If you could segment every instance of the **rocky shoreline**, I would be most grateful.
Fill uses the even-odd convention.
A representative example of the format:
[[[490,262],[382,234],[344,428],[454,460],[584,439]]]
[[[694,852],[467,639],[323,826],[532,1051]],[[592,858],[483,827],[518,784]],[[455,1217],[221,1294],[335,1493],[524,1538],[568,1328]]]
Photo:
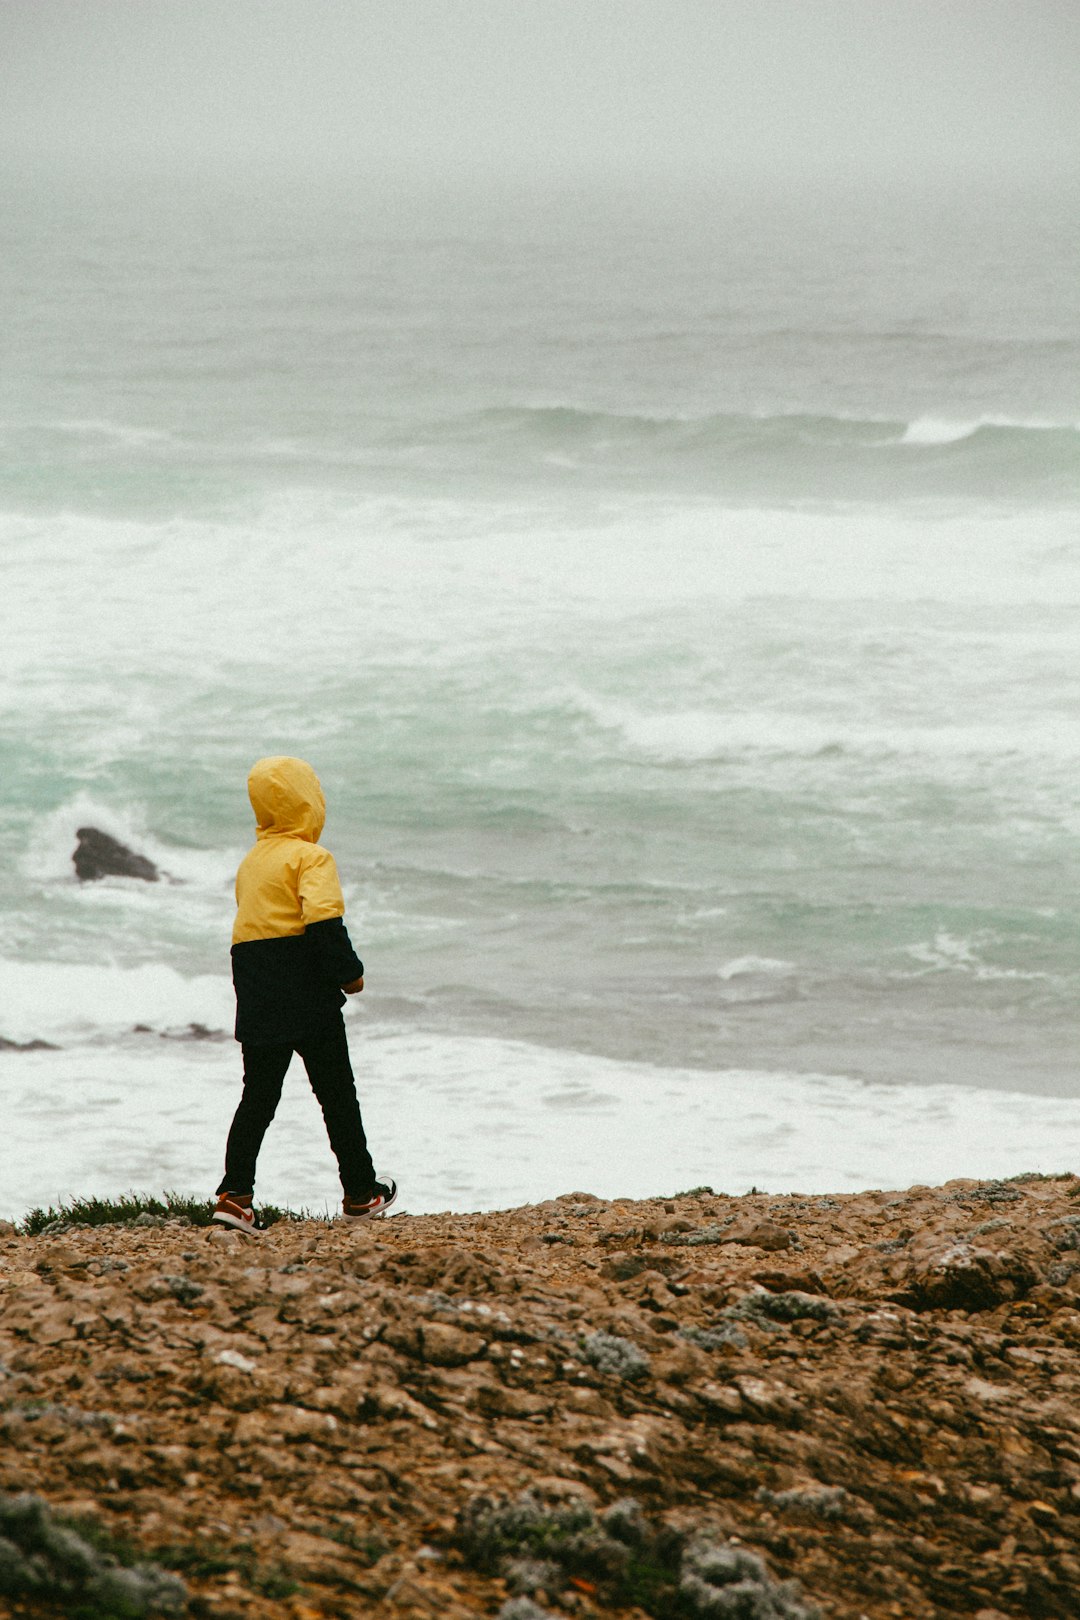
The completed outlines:
[[[703,1189],[664,1200],[604,1202],[580,1192],[505,1213],[398,1217],[361,1228],[281,1221],[259,1239],[171,1222],[53,1230],[31,1237],[0,1227],[0,1613],[160,1614],[293,1620],[363,1616],[737,1616],[917,1620],[1080,1615],[1080,1179],[1034,1177],[832,1197],[722,1196]]]

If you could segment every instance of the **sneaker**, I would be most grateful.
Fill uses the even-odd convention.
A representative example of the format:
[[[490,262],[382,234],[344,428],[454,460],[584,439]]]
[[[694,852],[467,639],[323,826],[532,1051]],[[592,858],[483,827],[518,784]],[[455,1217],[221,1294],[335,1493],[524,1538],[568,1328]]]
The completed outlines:
[[[252,1207],[252,1195],[226,1192],[219,1195],[217,1205],[212,1216],[212,1221],[241,1231],[256,1236],[262,1235],[263,1230]]]
[[[390,1176],[376,1182],[371,1192],[366,1199],[355,1198],[346,1195],[343,1201],[343,1216],[346,1221],[357,1221],[383,1215],[396,1200],[398,1188],[395,1181]]]

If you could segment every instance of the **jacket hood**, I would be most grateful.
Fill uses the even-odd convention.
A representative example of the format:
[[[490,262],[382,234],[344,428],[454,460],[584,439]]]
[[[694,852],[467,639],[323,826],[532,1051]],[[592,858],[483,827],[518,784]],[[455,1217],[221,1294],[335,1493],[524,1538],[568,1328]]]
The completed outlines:
[[[317,774],[306,761],[286,756],[272,756],[258,760],[248,776],[248,793],[256,817],[258,837],[285,835],[316,843],[324,828],[326,811],[324,795]]]

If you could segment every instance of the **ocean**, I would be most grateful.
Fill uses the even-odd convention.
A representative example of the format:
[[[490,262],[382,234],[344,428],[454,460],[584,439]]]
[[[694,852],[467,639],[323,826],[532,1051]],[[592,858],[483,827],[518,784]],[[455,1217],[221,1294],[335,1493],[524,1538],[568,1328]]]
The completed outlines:
[[[0,568],[3,932],[0,942],[0,1215],[80,1194],[213,1189],[240,1080],[228,971],[233,872],[253,833],[245,774],[259,755],[296,752],[318,769],[366,988],[346,1014],[376,1164],[398,1177],[406,1210],[482,1209],[569,1192],[640,1196],[698,1185],[825,1192],[1076,1167],[1080,708],[1080,198],[1057,191],[601,192],[370,194],[363,187],[36,179],[6,180],[0,200]],[[331,1210],[339,1194],[318,1111],[297,1063],[259,1168],[261,1197]],[[75,829],[92,823],[152,857],[174,882],[75,881]]]

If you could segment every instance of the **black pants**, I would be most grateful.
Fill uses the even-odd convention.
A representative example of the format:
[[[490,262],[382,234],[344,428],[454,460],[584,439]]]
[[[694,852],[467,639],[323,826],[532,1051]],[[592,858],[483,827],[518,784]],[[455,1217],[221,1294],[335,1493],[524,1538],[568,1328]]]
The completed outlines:
[[[367,1145],[351,1067],[345,1027],[342,1021],[337,1028],[297,1044],[243,1045],[244,1088],[227,1140],[225,1173],[217,1192],[253,1193],[257,1157],[266,1131],[276,1112],[284,1079],[295,1049],[302,1058],[311,1086],[321,1106],[331,1146],[338,1162],[344,1194],[361,1199],[369,1194],[375,1182],[375,1173]]]

